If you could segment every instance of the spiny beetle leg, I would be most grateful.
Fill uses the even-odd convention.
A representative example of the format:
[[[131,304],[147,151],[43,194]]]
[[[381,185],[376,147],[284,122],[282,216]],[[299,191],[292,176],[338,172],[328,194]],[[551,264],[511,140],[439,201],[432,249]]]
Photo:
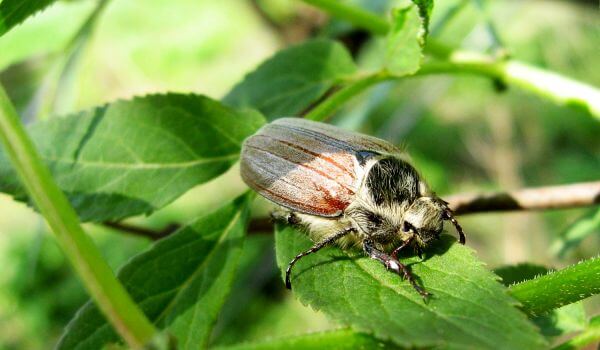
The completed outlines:
[[[312,247],[306,251],[299,254],[292,259],[288,265],[286,270],[285,283],[287,289],[291,289],[291,270],[298,260],[305,256],[315,252],[328,245],[334,243],[338,239],[356,230],[352,227],[349,227],[331,236],[316,244]]]

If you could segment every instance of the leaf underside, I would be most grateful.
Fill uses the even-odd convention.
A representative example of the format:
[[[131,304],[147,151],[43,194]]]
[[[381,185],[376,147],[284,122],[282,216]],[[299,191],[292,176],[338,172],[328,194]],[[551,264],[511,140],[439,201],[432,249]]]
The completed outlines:
[[[230,93],[224,97],[223,102],[234,107],[248,107],[258,110],[271,120],[281,117],[295,116],[321,97],[338,82],[355,73],[357,69],[348,51],[339,43],[329,40],[313,40],[282,50],[260,65],[257,69],[246,76],[243,81],[236,85]]]
[[[135,301],[153,323],[176,337],[179,349],[197,349],[207,344],[213,326],[232,284],[245,234],[247,219],[248,196],[243,196],[219,209],[197,219],[196,221],[157,243],[147,251],[136,256],[121,269],[117,275]],[[93,303],[88,302],[77,314],[67,327],[56,349],[100,349],[108,344],[119,341],[118,336]]]
[[[151,212],[164,206],[196,185],[206,182],[225,172],[238,159],[242,141],[257,130],[265,122],[258,113],[248,111],[238,112],[204,96],[175,94],[145,96],[128,101],[120,101],[88,111],[62,118],[55,118],[32,125],[28,131],[59,186],[67,195],[83,221],[95,221],[114,220],[134,215]],[[0,191],[8,193],[21,200],[26,200],[26,195],[5,155],[0,151]]]
[[[424,262],[415,257],[403,258],[403,262],[409,265],[419,281],[433,296],[428,302],[424,301],[407,282],[401,280],[399,276],[385,270],[381,264],[358,253],[347,254],[338,248],[331,247],[305,257],[296,266],[292,276],[293,291],[301,301],[345,324],[352,326],[355,330],[375,335],[379,339],[392,341],[398,345],[408,347],[425,347],[495,349],[537,349],[545,347],[545,339],[538,334],[536,329],[515,306],[516,302],[506,294],[506,290],[497,280],[496,276],[484,268],[482,263],[475,258],[471,249],[456,243],[452,237],[443,234],[441,239],[427,251]],[[311,242],[303,235],[290,227],[276,232],[277,261],[283,272],[293,256],[311,247]]]

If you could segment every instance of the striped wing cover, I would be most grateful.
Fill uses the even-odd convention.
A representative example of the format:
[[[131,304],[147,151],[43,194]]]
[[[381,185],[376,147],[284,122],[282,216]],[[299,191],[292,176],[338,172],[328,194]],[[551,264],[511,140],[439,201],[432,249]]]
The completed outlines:
[[[296,211],[319,216],[332,217],[339,216],[351,202],[361,183],[359,164],[356,160],[356,152],[365,150],[391,154],[400,152],[396,147],[382,140],[367,136],[350,132],[325,124],[297,118],[283,118],[266,125],[256,134],[247,139],[242,147],[241,173],[244,180],[249,186],[266,198],[280,205]]]

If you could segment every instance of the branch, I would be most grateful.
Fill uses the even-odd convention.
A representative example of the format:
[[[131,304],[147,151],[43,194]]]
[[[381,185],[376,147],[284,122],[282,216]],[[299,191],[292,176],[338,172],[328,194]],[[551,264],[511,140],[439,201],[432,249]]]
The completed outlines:
[[[570,208],[600,204],[600,181],[592,182],[523,189],[514,191],[483,194],[462,194],[452,195],[444,198],[456,214],[469,214],[473,213],[518,210],[540,210]]]
[[[49,170],[41,159],[33,143],[27,134],[11,102],[5,92],[0,84],[0,138],[10,161],[31,198],[48,223],[61,247],[75,269],[92,298],[117,332],[121,335],[131,348],[141,348],[153,339],[156,329],[134,302],[123,286],[116,278],[114,274],[91,239],[84,232],[79,222],[77,214],[53,179]]]
[[[305,113],[304,118],[317,121],[321,121],[332,115],[336,111],[348,100],[372,86],[380,82],[391,79],[387,74],[381,73],[382,74],[376,73],[377,74],[370,75],[360,78],[348,83],[347,85],[332,93],[330,97],[324,100],[313,108],[306,114]]]
[[[303,0],[304,2],[312,5],[340,19],[346,20],[355,26],[369,31],[370,32],[377,35],[384,35],[389,31],[390,25],[387,21],[376,14],[362,9],[360,7],[349,5],[337,0]]]

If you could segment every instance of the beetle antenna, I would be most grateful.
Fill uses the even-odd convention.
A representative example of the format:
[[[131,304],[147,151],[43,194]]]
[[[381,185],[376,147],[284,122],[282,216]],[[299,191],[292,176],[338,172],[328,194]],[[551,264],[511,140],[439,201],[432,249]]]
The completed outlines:
[[[451,210],[452,209],[446,208],[446,216],[447,220],[450,220],[455,227],[459,235],[459,242],[464,245],[466,241],[466,237],[462,228],[454,216]]]

